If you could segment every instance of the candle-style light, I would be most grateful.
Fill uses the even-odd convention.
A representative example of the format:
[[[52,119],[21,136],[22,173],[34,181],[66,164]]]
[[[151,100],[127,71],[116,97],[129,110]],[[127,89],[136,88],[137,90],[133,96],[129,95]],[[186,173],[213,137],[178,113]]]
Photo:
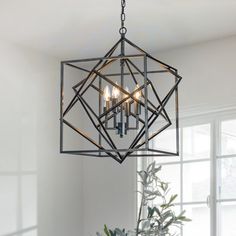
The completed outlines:
[[[105,86],[103,94],[104,98],[104,111],[107,111],[110,107],[110,90],[108,86]]]
[[[116,105],[118,101],[120,95],[120,91],[117,87],[113,86],[112,91],[112,107]],[[116,112],[117,110],[117,108],[116,108],[112,111]],[[117,81],[116,84],[118,85]]]
[[[136,115],[140,115],[141,113],[141,104],[136,101],[134,101],[134,112]],[[141,94],[141,90],[137,91],[134,95],[134,97],[138,100],[140,100]],[[139,89],[139,85],[137,84],[135,88],[135,90]]]
[[[108,86],[105,86],[103,94],[104,98],[104,112],[105,112],[110,109],[110,98],[111,100],[110,95],[110,90]],[[108,116],[106,113],[105,118],[105,126],[107,129],[108,125]]]
[[[119,97],[120,95],[120,91],[117,87],[113,86],[112,91],[112,107],[114,107],[118,102]],[[118,109],[117,107],[113,109],[114,116],[113,119],[113,127],[116,128],[117,124],[117,113]],[[117,81],[116,84],[118,85]]]

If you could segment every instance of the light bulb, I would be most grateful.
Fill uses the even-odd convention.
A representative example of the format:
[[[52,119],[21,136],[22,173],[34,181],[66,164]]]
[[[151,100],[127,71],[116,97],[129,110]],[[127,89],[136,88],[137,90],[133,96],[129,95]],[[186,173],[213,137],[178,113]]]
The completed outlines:
[[[110,99],[110,90],[108,86],[105,86],[104,91],[104,99],[105,101],[109,101]]]
[[[120,95],[120,91],[117,87],[113,86],[112,91],[112,98],[118,99],[119,95]],[[117,85],[118,85],[117,81],[116,84]]]
[[[134,95],[134,96],[136,99],[140,99],[141,95],[141,90],[137,91]],[[137,84],[135,88],[135,90],[139,89],[139,85]]]

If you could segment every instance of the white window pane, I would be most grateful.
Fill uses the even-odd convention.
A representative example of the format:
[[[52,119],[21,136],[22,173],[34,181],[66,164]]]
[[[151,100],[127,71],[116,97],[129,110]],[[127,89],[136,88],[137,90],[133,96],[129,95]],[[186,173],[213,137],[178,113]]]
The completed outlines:
[[[198,159],[209,158],[210,156],[210,124],[205,124],[203,125],[195,126],[191,127],[187,127],[183,129],[183,159],[185,160]]]
[[[227,158],[225,159],[219,159],[218,162],[218,177],[219,175],[218,182],[218,198],[221,199],[231,199],[236,198],[236,158]]]
[[[23,118],[22,116],[21,123],[21,129],[20,148],[21,170],[26,171],[35,171],[36,169],[36,153],[37,147],[36,149],[37,144],[36,135],[36,129],[37,125],[36,124],[36,120],[34,114],[29,113],[31,114],[25,114]]]
[[[236,120],[230,120],[228,121],[223,121],[221,124],[221,154],[224,155],[236,154]]]
[[[220,234],[218,235],[223,236],[235,236],[236,234],[236,226],[235,222],[236,216],[236,203],[234,202],[230,202],[232,203],[219,203],[218,206],[218,214],[219,212],[218,221],[219,228]]]
[[[180,200],[180,165],[164,165],[163,167],[162,165],[162,170],[160,171],[158,176],[163,182],[167,182],[169,183],[170,191],[167,195],[167,198],[171,197],[171,195],[178,194],[178,196],[176,199],[175,203],[179,202]],[[158,202],[153,202],[156,204],[160,203],[160,201],[156,201]]]
[[[37,225],[37,189],[36,176],[32,175],[28,175],[30,176],[23,176],[22,179],[22,216],[23,228],[31,227]]]
[[[161,150],[163,151],[172,152],[176,153],[176,131],[172,129],[168,129],[170,130],[166,130],[158,135],[158,136],[151,141],[151,147],[155,149]],[[168,156],[164,157],[155,157],[154,160],[158,163],[173,162],[180,161],[180,158],[177,156]]]
[[[17,118],[4,117],[4,114],[1,114],[0,131],[1,132],[0,139],[0,171],[16,171],[18,167],[19,149],[19,122]]]
[[[206,201],[208,194],[209,196],[210,190],[210,166],[208,161],[206,162],[202,162],[183,164],[183,201],[186,202]]]
[[[37,236],[37,230],[33,230],[31,231],[30,231],[26,233],[22,234],[22,236]]]
[[[0,235],[13,232],[16,231],[17,223],[17,177],[0,176]]]
[[[170,228],[169,234],[170,232],[170,235],[176,235],[176,236],[180,235],[181,232],[180,227],[172,226]],[[180,206],[176,206],[172,208],[172,209],[177,217],[180,213]]]
[[[186,216],[192,220],[191,222],[186,222],[183,227],[183,236],[210,236],[210,212],[209,208],[205,205],[194,205],[190,206],[186,206],[182,207],[186,210]]]

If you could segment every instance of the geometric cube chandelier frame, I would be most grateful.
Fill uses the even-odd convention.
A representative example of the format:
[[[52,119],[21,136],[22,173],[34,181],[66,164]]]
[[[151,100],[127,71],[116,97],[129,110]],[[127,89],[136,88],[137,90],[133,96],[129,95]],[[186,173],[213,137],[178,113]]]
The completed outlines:
[[[60,153],[96,157],[110,157],[121,163],[128,157],[151,156],[151,157],[162,156],[179,156],[179,119],[178,96],[178,86],[182,78],[178,73],[177,69],[155,58],[126,38],[125,34],[127,31],[124,25],[125,17],[124,13],[125,1],[121,0],[121,5],[122,9],[121,14],[121,18],[120,39],[103,57],[84,59],[61,61],[61,68],[60,112]],[[170,118],[166,110],[166,106],[172,97],[174,97],[174,111],[175,115],[174,119],[175,139],[176,148],[175,152],[162,150],[150,147],[150,141],[167,129],[173,125],[173,119]],[[67,116],[78,102],[80,104],[90,123],[94,129],[98,134],[98,140],[79,128],[67,119]],[[94,149],[82,149],[68,150],[64,147],[64,126],[69,127],[72,132],[76,132],[80,136],[94,146]],[[70,89],[74,94],[69,103],[65,107],[64,102],[64,96],[65,70],[66,66],[87,74]],[[165,74],[172,75],[173,84],[163,98],[160,97],[155,87],[155,83],[149,76],[159,74]],[[135,130],[135,137],[127,147],[118,147],[113,138],[110,132],[116,132],[118,137],[122,138],[128,134],[131,130]],[[93,92],[98,99],[98,110],[93,109],[91,104],[85,97],[87,92]],[[120,67],[119,71],[110,73],[106,70],[118,61]],[[161,126],[154,132],[150,133],[150,128],[154,126],[159,119],[162,119]],[[126,46],[131,47],[139,52],[136,54],[126,54]],[[154,70],[148,70],[148,62],[153,65],[157,64],[160,69]],[[125,86],[126,80],[135,87],[131,92]],[[86,63],[97,63],[89,69],[82,66]],[[114,93],[111,98],[108,87],[112,87]],[[115,82],[113,78],[119,78],[120,82]],[[138,65],[134,62],[138,60],[142,62]],[[119,50],[119,54],[115,55],[116,50]],[[149,95],[152,95],[153,101]],[[105,88],[102,86],[106,84]]]

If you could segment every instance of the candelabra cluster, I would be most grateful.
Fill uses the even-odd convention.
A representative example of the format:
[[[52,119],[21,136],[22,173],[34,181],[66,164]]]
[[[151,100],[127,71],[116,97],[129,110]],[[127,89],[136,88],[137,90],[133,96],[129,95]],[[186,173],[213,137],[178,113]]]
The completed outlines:
[[[139,90],[133,94],[135,95],[133,95],[136,100],[132,100],[130,97],[130,92],[128,87],[126,86],[125,88],[126,94],[124,94],[117,88],[118,87],[118,83],[116,81],[116,83],[117,87],[112,86],[112,92],[110,92],[110,89],[108,85],[106,85],[103,91],[104,105],[104,107],[103,112],[107,112],[105,117],[105,125],[106,129],[115,129],[117,134],[121,137],[122,137],[127,134],[128,129],[138,129],[138,123],[139,117],[141,114],[141,105],[139,101],[140,101],[142,94],[139,88],[139,85],[136,85],[135,90]],[[130,123],[129,121],[131,114],[136,118],[136,127],[134,128],[130,127]],[[109,113],[112,113],[113,121],[113,127],[108,127],[108,117],[111,117]],[[121,100],[125,100],[126,101],[122,103],[117,106],[117,105]],[[126,118],[124,120],[122,116]]]

